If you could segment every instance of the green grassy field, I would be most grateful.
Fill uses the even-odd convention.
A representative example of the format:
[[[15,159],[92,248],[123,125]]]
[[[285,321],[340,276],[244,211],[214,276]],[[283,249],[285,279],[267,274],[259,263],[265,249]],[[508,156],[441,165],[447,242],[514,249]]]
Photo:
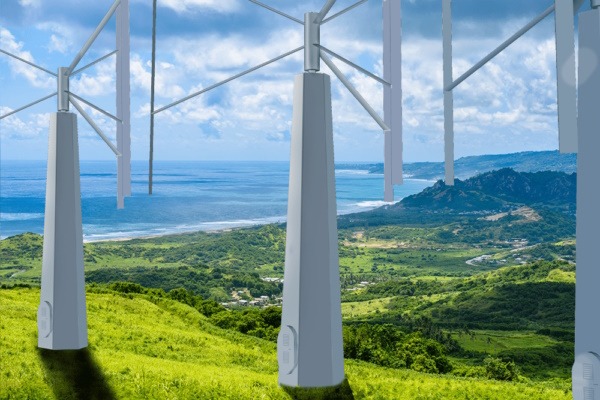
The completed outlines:
[[[457,340],[460,345],[464,350],[478,352],[493,354],[494,355],[505,350],[516,350],[527,351],[536,348],[543,348],[552,346],[558,343],[558,341],[547,336],[525,331],[503,331],[481,330],[475,330],[468,333],[460,332],[452,332],[451,334],[453,339]]]
[[[178,302],[141,295],[122,295],[115,293],[88,293],[87,299],[90,351],[82,353],[38,351],[37,346],[35,317],[39,298],[39,289],[0,289],[0,399],[106,398],[125,399],[260,399],[327,398],[318,392],[287,391],[278,386],[275,344],[270,342],[214,327],[197,311]],[[546,383],[513,383],[425,374],[412,371],[378,367],[368,363],[346,360],[346,370],[349,388],[354,399],[547,399],[558,400],[571,398],[569,391]]]

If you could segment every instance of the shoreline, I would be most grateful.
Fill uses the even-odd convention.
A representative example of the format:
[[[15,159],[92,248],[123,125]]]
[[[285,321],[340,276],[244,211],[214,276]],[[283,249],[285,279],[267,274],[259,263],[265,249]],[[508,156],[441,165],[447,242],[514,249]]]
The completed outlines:
[[[84,235],[83,239],[83,243],[119,242],[123,242],[140,239],[142,240],[159,238],[169,236],[192,234],[201,232],[208,233],[217,233],[228,232],[237,229],[248,229],[271,224],[285,224],[287,221],[287,215],[285,216],[267,217],[263,219],[240,220],[234,221],[225,221],[203,222],[188,227],[176,228],[154,228],[165,232],[152,232],[152,229],[145,232],[140,231],[128,232],[123,232],[122,236],[115,232],[111,233]],[[383,206],[396,204],[403,199],[392,202],[374,201],[368,201],[360,202],[370,204],[362,207],[360,212],[354,209],[347,210],[346,212],[338,212],[337,216],[345,215],[370,211]],[[16,235],[26,233],[26,231],[5,237],[0,237],[0,241]],[[38,234],[43,235],[43,233]]]

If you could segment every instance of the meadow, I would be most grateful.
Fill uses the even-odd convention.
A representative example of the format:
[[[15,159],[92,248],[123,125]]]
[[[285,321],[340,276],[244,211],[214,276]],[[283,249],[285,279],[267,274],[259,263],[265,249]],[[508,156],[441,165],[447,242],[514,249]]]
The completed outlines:
[[[438,184],[395,205],[338,218],[340,267],[347,381],[333,390],[309,391],[278,387],[275,341],[280,321],[280,307],[243,307],[241,302],[264,296],[271,306],[278,304],[282,291],[285,245],[285,225],[277,224],[215,232],[201,232],[141,239],[88,243],[84,245],[90,343],[87,351],[61,352],[37,351],[35,322],[42,251],[42,236],[27,233],[0,240],[0,399],[76,398],[84,385],[93,387],[94,398],[227,399],[349,398],[384,399],[570,399],[570,370],[573,360],[575,271],[575,233],[573,176],[520,175],[504,170],[450,188]],[[533,188],[535,183],[551,186],[531,191],[524,198],[523,184]],[[491,193],[499,186],[507,189],[494,198]],[[563,200],[550,197],[549,193],[563,193]],[[456,198],[467,199],[454,205]]]
[[[539,382],[502,382],[495,380],[428,374],[413,371],[380,367],[366,362],[346,360],[347,383],[336,391],[301,391],[281,388],[277,383],[277,367],[274,343],[216,327],[195,309],[173,300],[152,297],[147,295],[87,291],[89,342],[88,351],[57,353],[37,350],[35,315],[39,299],[39,290],[34,288],[0,289],[0,312],[3,317],[0,323],[0,399],[70,399],[74,398],[105,399],[298,399],[306,398],[403,399],[415,400],[436,399],[571,399],[569,390],[556,384]]]

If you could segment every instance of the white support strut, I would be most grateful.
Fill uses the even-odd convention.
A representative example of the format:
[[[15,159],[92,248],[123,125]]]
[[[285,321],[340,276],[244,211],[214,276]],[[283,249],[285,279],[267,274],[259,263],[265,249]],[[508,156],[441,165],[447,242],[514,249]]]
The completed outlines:
[[[131,128],[130,119],[130,59],[129,55],[130,51],[129,8],[129,0],[121,0],[120,5],[116,11],[116,46],[117,50],[116,61],[116,100],[117,118],[123,122],[117,125],[116,135],[117,139],[117,148],[123,156],[117,158],[117,208],[124,208],[124,197],[131,196],[131,145],[130,132]]]
[[[559,149],[561,153],[570,153],[577,152],[577,99],[576,76],[575,54],[574,47],[574,5],[572,0],[555,0],[555,28],[556,42],[557,94],[558,118],[559,144]]]
[[[600,292],[597,287],[600,280],[600,268],[598,268],[598,230],[600,226],[600,213],[597,208],[600,201],[600,191],[598,185],[598,172],[600,168],[600,137],[598,130],[600,126],[600,114],[598,110],[600,91],[600,1],[592,0],[592,9],[579,15],[578,112],[577,198],[575,321],[575,360],[572,371],[572,385],[573,400],[600,400],[600,322],[597,309],[600,302]]]
[[[401,0],[383,0],[383,60],[384,80],[391,83],[389,87],[384,85],[384,121],[390,127],[390,131],[385,133],[384,144],[384,200],[390,202],[394,201],[394,184],[403,184],[403,160],[402,121],[402,76],[401,53],[402,32],[401,21]]]
[[[444,113],[444,137],[445,183],[447,185],[454,186],[454,127],[453,96],[452,89],[447,89],[452,82],[452,14],[451,10],[452,4],[452,0],[443,0],[442,5],[442,21],[443,43],[443,59]]]
[[[100,33],[104,28],[116,10],[122,0],[115,0],[111,7],[99,24],[95,30],[86,42],[73,60],[71,64],[68,68],[67,75],[70,75],[94,42]]]

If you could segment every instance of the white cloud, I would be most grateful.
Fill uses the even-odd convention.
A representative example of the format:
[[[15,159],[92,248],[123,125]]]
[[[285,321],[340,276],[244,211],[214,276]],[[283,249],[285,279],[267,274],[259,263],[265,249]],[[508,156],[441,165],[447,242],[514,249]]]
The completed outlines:
[[[181,74],[177,69],[172,67],[172,64],[165,62],[157,62],[157,66],[155,86],[155,92],[157,97],[164,97],[172,99],[183,97],[185,91],[176,82],[185,80],[185,74]],[[151,68],[150,61],[144,62],[139,55],[133,54],[130,62],[131,78],[131,84],[133,89],[137,88],[140,89],[149,97],[151,86]]]
[[[39,8],[41,5],[42,0],[19,0],[19,4],[24,7],[28,7]]]
[[[114,57],[111,61],[98,64],[94,67],[95,75],[88,75],[85,71],[70,79],[70,89],[76,94],[82,96],[100,96],[115,93],[116,88],[115,65]]]
[[[159,5],[165,7],[173,9],[176,12],[180,14],[200,9],[208,9],[223,13],[228,13],[236,11],[239,9],[240,5],[238,0],[159,0]]]
[[[64,24],[53,22],[44,22],[36,25],[36,28],[43,31],[51,32],[51,33],[47,47],[50,52],[58,52],[62,54],[65,54],[73,49],[73,37],[75,36],[74,31]]]
[[[49,113],[37,113],[29,115],[26,121],[22,120],[17,114],[14,114],[5,118],[0,121],[0,138],[3,139],[24,140],[40,138],[43,134],[47,133],[49,126]],[[0,106],[0,115],[3,115],[12,111],[11,108]]]
[[[13,58],[8,60],[12,73],[22,76],[29,81],[31,85],[37,88],[54,88],[56,84],[55,78],[44,72],[27,64]],[[35,60],[31,54],[27,51],[22,50],[23,46],[23,43],[17,42],[11,32],[4,28],[0,27],[0,47],[6,51],[35,64]]]

